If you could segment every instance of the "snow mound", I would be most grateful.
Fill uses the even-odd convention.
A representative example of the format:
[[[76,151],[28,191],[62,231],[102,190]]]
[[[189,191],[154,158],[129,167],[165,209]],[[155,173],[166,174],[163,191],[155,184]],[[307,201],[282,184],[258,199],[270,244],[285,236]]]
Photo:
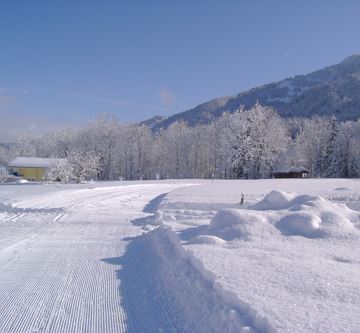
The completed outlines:
[[[312,213],[302,212],[293,213],[287,214],[279,220],[276,225],[281,232],[285,235],[299,235],[311,238],[313,237],[317,237],[321,234],[320,227],[321,221],[320,217]]]
[[[272,191],[265,196],[263,200],[251,207],[252,209],[257,210],[260,215],[266,214],[264,211],[269,211],[267,214],[269,220],[275,221],[274,225],[282,234],[287,236],[296,235],[312,238],[339,236],[341,237],[354,232],[354,227],[358,227],[360,217],[360,213],[352,210],[344,204],[335,203],[325,199],[321,196],[299,195],[292,193],[276,191]]]
[[[333,235],[338,234],[351,233],[354,229],[355,223],[357,222],[351,222],[349,218],[351,218],[351,215],[347,216],[345,216],[342,212],[334,211],[326,211],[321,214],[321,217],[323,228],[327,230],[327,232],[333,234]]]
[[[290,202],[294,199],[295,195],[294,193],[289,192],[275,191],[271,191],[259,202],[251,207],[252,209],[259,210],[276,210],[288,208]]]
[[[222,245],[226,243],[226,241],[216,236],[208,235],[199,235],[190,239],[188,243],[191,244],[203,244],[218,245]]]
[[[249,240],[261,234],[263,229],[267,225],[266,220],[262,215],[255,211],[244,210],[238,209],[226,209],[224,210],[220,210],[212,219],[209,226],[208,231],[211,235],[214,235],[221,238],[225,240],[232,240],[238,238],[245,240]]]
[[[338,237],[343,238],[349,237],[360,229],[360,212],[354,211],[344,204],[334,203],[320,196],[298,195],[294,193],[275,191],[271,191],[258,203],[254,205],[249,209],[226,209],[218,211],[211,221],[209,226],[206,231],[206,235],[211,235],[226,241],[230,241],[236,239],[249,241],[253,240],[274,237],[280,233],[284,236],[302,236],[308,238]],[[191,242],[208,243],[215,242],[215,240],[206,238],[199,238],[198,236]]]
[[[352,210],[347,205],[340,203],[334,203],[320,196],[310,197],[300,196],[294,200],[294,206],[291,207],[290,211],[306,212],[310,212],[317,215],[320,219],[321,222],[320,227],[327,235],[339,235],[353,231],[354,226],[358,223],[360,217],[360,213]]]

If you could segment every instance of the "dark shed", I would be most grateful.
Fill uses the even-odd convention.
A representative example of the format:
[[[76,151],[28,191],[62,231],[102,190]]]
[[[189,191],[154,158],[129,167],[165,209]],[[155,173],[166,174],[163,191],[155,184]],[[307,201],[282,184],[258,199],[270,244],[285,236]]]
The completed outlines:
[[[309,171],[306,169],[302,167],[292,167],[292,168],[281,170],[276,170],[272,172],[272,178],[308,178],[309,176]]]

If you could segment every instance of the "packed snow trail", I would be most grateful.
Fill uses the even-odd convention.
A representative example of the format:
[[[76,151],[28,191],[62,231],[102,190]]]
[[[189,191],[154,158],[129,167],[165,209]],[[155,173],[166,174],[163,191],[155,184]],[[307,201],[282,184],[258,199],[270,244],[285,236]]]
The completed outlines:
[[[143,207],[153,198],[178,186],[174,184],[162,184],[160,185],[140,185],[74,190],[48,194],[41,197],[17,203],[15,207],[7,206],[6,218],[1,218],[0,231],[0,329],[0,333],[31,332],[123,332],[127,330],[127,315],[122,305],[121,282],[115,272],[119,267],[111,264],[107,258],[118,258],[123,256],[126,250],[127,239],[141,234],[141,228],[133,225],[129,221],[146,215],[142,211]],[[139,322],[145,322],[142,330],[146,332],[146,321],[151,325],[152,318],[145,317],[139,312]],[[164,321],[168,320],[166,310],[162,308]],[[163,322],[164,327],[169,327],[169,323]]]
[[[158,205],[166,193],[185,184],[160,184],[137,185],[51,191],[36,195],[21,195],[24,200],[12,204],[0,203],[0,333],[45,332],[49,333],[80,332],[92,333],[133,332],[274,332],[265,319],[257,317],[248,304],[241,302],[215,285],[214,280],[190,254],[186,252],[173,231],[161,227],[143,235],[144,231],[155,229],[151,222]]]

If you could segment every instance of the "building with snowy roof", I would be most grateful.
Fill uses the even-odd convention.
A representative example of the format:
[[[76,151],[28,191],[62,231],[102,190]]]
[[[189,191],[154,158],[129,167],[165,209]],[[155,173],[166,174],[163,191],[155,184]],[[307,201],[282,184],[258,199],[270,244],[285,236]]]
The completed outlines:
[[[51,168],[66,160],[57,158],[46,158],[24,157],[17,157],[9,164],[9,168],[11,168],[13,174],[14,174],[30,181],[40,181],[45,179],[47,171]]]
[[[279,170],[274,170],[272,173],[272,178],[308,178],[310,173],[306,168],[302,167],[291,167],[291,168]]]

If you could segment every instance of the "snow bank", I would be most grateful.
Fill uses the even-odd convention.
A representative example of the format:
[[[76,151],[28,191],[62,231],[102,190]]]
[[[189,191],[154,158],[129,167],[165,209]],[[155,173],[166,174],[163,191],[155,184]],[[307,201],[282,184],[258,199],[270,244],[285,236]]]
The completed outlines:
[[[276,225],[282,232],[285,235],[299,235],[307,237],[315,237],[321,235],[320,229],[321,219],[316,215],[311,213],[303,212],[293,213],[287,214],[282,218],[279,221]]]
[[[212,219],[209,226],[206,230],[206,234],[215,236],[227,241],[235,239],[249,240],[266,237],[272,237],[276,233],[276,229],[284,236],[301,236],[309,238],[338,237],[346,237],[355,232],[360,228],[360,213],[350,209],[344,204],[339,204],[331,202],[320,196],[298,195],[289,192],[271,191],[258,203],[250,207],[250,209],[230,209],[220,210]]]
[[[143,245],[151,254],[149,268],[154,270],[153,275],[156,276],[155,282],[159,284],[158,288],[166,291],[169,297],[179,305],[185,321],[179,330],[193,332],[258,332],[271,333],[275,331],[265,318],[260,317],[246,302],[240,300],[232,293],[225,291],[215,280],[215,276],[204,268],[203,264],[190,253],[184,249],[174,231],[162,226],[142,236]]]
[[[220,210],[214,217],[211,221],[209,227],[207,231],[211,234],[219,237],[223,239],[228,241],[233,239],[238,238],[245,240],[249,240],[262,234],[262,230],[266,227],[266,218],[257,212],[245,210],[233,209],[228,210]]]
[[[294,199],[295,195],[294,193],[288,192],[276,191],[272,191],[266,195],[263,200],[256,204],[252,206],[253,209],[260,210],[275,210],[287,208],[290,202]]]
[[[282,205],[282,208],[286,207],[288,209],[278,213],[282,216],[276,225],[284,234],[293,235],[302,235],[308,237],[320,237],[343,236],[355,231],[354,227],[359,224],[360,213],[352,210],[344,204],[338,203],[334,203],[320,196],[300,195],[288,200],[286,205]],[[253,208],[258,208],[265,201],[266,203],[270,192],[258,205],[254,205]],[[281,197],[281,191],[276,195]],[[277,208],[273,207],[271,209],[275,210]]]

